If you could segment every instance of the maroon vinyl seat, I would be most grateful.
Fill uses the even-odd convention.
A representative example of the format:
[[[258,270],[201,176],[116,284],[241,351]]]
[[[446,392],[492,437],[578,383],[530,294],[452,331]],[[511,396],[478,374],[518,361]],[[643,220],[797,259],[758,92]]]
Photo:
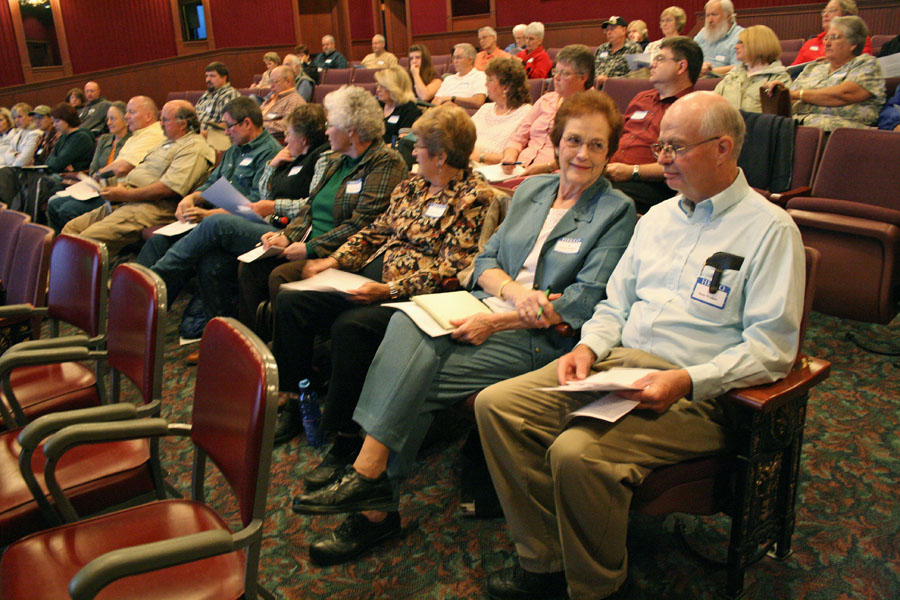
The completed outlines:
[[[323,83],[316,85],[313,94],[312,102],[321,104],[325,96],[329,93],[340,88],[342,84],[328,84]]]
[[[320,83],[332,85],[342,85],[350,83],[353,75],[353,69],[347,68],[342,69],[328,69],[321,72]]]
[[[163,358],[162,345],[166,316],[165,288],[158,276],[141,266],[127,263],[117,268],[112,277],[106,351],[90,351],[90,358],[104,361],[111,370],[112,404],[75,411],[59,412],[39,418],[23,429],[0,433],[0,543],[1,547],[29,533],[76,518],[77,514],[90,514],[155,490],[157,499],[164,497],[163,481],[159,465],[158,446],[143,439],[117,441],[76,447],[53,466],[56,478],[48,482],[45,471],[50,463],[41,442],[49,435],[67,425],[86,420],[120,420],[159,415]],[[143,404],[118,403],[122,378],[132,381]],[[45,497],[53,488],[64,490],[72,504],[52,507]],[[88,353],[81,347],[62,347],[51,350],[56,356],[69,357]]]
[[[46,306],[41,306],[44,300],[0,308],[0,316],[7,314],[5,318],[39,323],[44,318],[50,318],[50,338],[19,343],[9,349],[0,359],[0,381],[7,381],[15,399],[11,403],[6,388],[0,390],[0,430],[10,425],[20,427],[38,416],[52,412],[96,405],[100,402],[103,393],[97,385],[97,373],[87,365],[73,361],[42,361],[41,350],[75,345],[90,349],[98,348],[105,341],[108,264],[107,252],[104,245],[81,237],[63,234],[57,238],[49,255],[49,282],[44,287],[47,291]],[[62,322],[71,325],[84,333],[60,338],[59,327]]]
[[[353,85],[376,83],[375,75],[379,69],[354,68],[352,71],[352,80]]]
[[[202,95],[206,92],[203,90],[190,90],[185,92],[184,98],[193,105],[195,106],[198,101]]]
[[[873,55],[877,56],[884,45],[893,39],[897,35],[893,34],[877,34],[871,36],[871,39]]]
[[[201,343],[191,425],[171,424],[157,418],[115,423],[74,425],[57,432],[45,445],[48,455],[59,456],[82,443],[89,433],[97,439],[127,436],[131,437],[171,435],[188,436],[196,447],[198,456],[212,459],[236,495],[242,529],[233,533],[228,523],[203,501],[204,460],[195,463],[192,486],[194,499],[163,500],[56,527],[24,538],[8,547],[0,562],[0,595],[4,600],[65,597],[67,587],[72,598],[140,598],[215,599],[273,597],[256,583],[263,527],[277,403],[277,374],[272,354],[250,331],[232,319],[215,318],[206,326]],[[66,503],[61,495],[53,494],[57,503]]]
[[[30,216],[21,212],[9,210],[4,210],[0,212],[0,286],[5,286],[4,282],[8,280],[10,270],[15,252],[16,245],[22,225],[31,221]]]
[[[796,52],[801,49],[806,40],[800,38],[796,39],[790,39],[780,40],[780,44],[783,51],[788,52],[792,51]]]
[[[794,132],[794,146],[792,160],[791,189],[780,193],[772,193],[766,190],[758,190],[771,201],[783,207],[791,197],[807,194],[814,179],[821,158],[825,135],[821,128],[806,126],[796,126]]]
[[[527,84],[532,104],[536,103],[539,98],[543,95],[546,87],[546,79],[528,79]]]
[[[695,91],[714,91],[717,85],[721,80],[721,78],[711,77],[705,77],[703,78],[699,78],[693,87]]]
[[[829,137],[811,189],[804,194],[789,198],[786,207],[800,228],[805,245],[816,247],[822,255],[821,276],[817,285],[815,309],[836,316],[874,323],[887,323],[896,315],[900,277],[900,170],[891,167],[900,155],[900,137],[894,132],[865,129],[836,129]]]
[[[167,95],[166,102],[169,102],[175,100],[183,100],[187,98],[187,91],[170,91]]]
[[[40,321],[26,314],[29,307],[42,307],[45,303],[50,252],[54,234],[53,230],[45,226],[32,223],[24,223],[20,226],[12,259],[3,288],[5,303],[0,308],[0,353],[4,352],[11,346],[30,337],[37,337],[40,333]],[[2,396],[0,396],[0,419],[8,420],[3,408]]]
[[[790,66],[797,57],[799,53],[799,50],[783,50],[780,55],[779,59],[785,67]]]
[[[635,95],[643,91],[649,90],[653,87],[649,79],[635,78],[617,78],[608,78],[602,85],[602,91],[608,94],[614,101],[620,113],[624,114],[628,105]]]

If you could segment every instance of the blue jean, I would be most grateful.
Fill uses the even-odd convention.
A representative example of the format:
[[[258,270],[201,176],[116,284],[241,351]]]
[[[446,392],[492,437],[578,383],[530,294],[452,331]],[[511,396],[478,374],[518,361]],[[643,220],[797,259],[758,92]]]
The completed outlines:
[[[238,288],[237,271],[238,264],[236,257],[255,247],[264,233],[277,230],[271,226],[252,222],[242,217],[228,214],[215,214],[206,218],[195,228],[172,244],[161,258],[151,265],[152,270],[159,274],[166,284],[168,301],[172,303],[189,279],[196,273],[198,277],[200,294],[208,317],[234,315],[237,307]],[[171,241],[163,239],[157,244],[155,238],[163,236],[153,236],[146,246],[150,246],[144,259],[153,254],[157,245],[163,247]]]
[[[47,209],[48,223],[57,233],[61,232],[66,223],[75,218],[90,211],[95,209],[103,204],[103,199],[98,196],[89,200],[81,201],[69,196],[63,196],[55,195],[49,199]]]
[[[392,479],[402,477],[410,470],[433,417],[434,411],[445,409],[488,386],[539,368],[559,357],[560,351],[544,345],[528,330],[508,330],[493,334],[479,346],[456,342],[448,335],[433,338],[422,332],[403,312],[397,311],[391,320],[381,344],[369,369],[353,418],[367,433],[392,449],[387,472]]]

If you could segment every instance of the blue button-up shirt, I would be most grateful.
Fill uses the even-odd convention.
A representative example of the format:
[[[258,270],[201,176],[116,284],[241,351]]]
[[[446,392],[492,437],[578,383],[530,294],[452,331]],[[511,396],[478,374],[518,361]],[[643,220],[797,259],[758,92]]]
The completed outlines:
[[[738,64],[735,47],[738,40],[739,34],[744,28],[734,23],[726,34],[721,38],[714,42],[707,41],[707,29],[705,28],[696,34],[694,39],[703,51],[704,61],[711,63],[713,68]]]
[[[774,381],[787,373],[796,355],[804,294],[805,268],[804,253],[799,231],[789,216],[750,188],[741,171],[732,184],[722,192],[695,205],[681,195],[655,206],[639,221],[629,245],[608,282],[606,300],[598,304],[591,319],[583,326],[581,342],[602,359],[616,345],[648,351],[686,369],[692,380],[694,401],[717,396],[730,389]],[[719,292],[709,297],[709,281],[714,269],[706,265],[707,259],[717,252],[725,252],[744,258],[740,267],[723,271]]]

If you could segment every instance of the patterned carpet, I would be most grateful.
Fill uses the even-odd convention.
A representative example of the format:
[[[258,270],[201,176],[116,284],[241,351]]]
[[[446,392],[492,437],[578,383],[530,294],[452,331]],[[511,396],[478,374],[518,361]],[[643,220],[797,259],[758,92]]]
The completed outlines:
[[[846,340],[845,333],[852,330],[864,338],[900,339],[900,318],[888,327],[854,323],[814,313],[805,351],[832,361],[832,377],[813,392],[808,411],[793,555],[784,563],[767,558],[747,571],[747,599],[859,600],[900,598],[900,504],[896,500],[900,482],[899,359],[863,352]],[[320,569],[308,562],[307,543],[339,524],[341,517],[298,517],[289,510],[290,499],[299,489],[299,477],[318,460],[315,452],[299,439],[275,449],[261,564],[261,582],[281,599],[464,599],[485,597],[484,582],[489,571],[512,564],[515,557],[502,520],[478,520],[460,517],[458,490],[461,435],[434,443],[421,455],[421,469],[402,486],[401,511],[405,535],[351,564]],[[724,581],[724,572],[710,568],[686,552],[673,532],[673,519],[633,517],[629,528],[629,557],[634,599],[710,600]],[[178,347],[175,322],[185,302],[177,302],[166,342],[165,415],[186,420],[194,370],[184,365],[182,358],[196,346]],[[723,518],[686,521],[696,544],[722,554],[727,520]],[[186,492],[190,465],[184,445],[164,445],[171,481]],[[215,505],[233,512],[230,498],[219,484],[210,493]]]

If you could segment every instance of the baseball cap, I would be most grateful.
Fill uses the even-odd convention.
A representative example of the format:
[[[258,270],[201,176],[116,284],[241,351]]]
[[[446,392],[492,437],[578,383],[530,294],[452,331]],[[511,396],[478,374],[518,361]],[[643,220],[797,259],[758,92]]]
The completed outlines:
[[[627,27],[627,21],[623,18],[619,16],[611,16],[608,20],[602,23],[601,27],[605,29],[606,28],[611,25],[614,26],[618,26]]]
[[[51,108],[46,105],[38,105],[28,114],[31,116],[39,115],[42,116],[49,116],[51,113]]]

